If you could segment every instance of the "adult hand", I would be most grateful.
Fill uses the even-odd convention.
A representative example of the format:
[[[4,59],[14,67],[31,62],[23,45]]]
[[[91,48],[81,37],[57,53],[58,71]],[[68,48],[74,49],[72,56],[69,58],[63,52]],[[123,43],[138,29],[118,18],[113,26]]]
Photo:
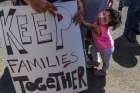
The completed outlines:
[[[78,23],[80,23],[80,20],[84,19],[83,18],[84,13],[84,9],[83,0],[77,0],[78,10],[77,12],[72,19],[73,19],[73,22],[77,24]]]
[[[53,4],[46,0],[24,0],[27,4],[31,6],[34,10],[40,13],[40,12],[44,12],[48,11],[54,15],[55,15],[55,11],[57,10],[55,6]]]
[[[72,19],[74,23],[78,24],[79,23],[80,23],[83,18],[83,15],[81,11],[79,9]]]

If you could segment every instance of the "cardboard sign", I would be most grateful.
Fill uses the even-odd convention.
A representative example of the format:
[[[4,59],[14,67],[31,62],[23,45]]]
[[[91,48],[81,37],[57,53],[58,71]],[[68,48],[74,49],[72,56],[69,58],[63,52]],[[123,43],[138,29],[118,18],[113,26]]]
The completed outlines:
[[[79,26],[74,24],[72,21],[73,16],[76,12],[77,7],[75,1],[70,1],[72,2],[57,3],[54,5],[58,8],[57,14],[54,18],[49,12],[43,13],[37,13],[28,6],[6,7],[0,9],[0,35],[6,59],[7,64],[10,71],[14,86],[17,93],[77,93],[80,91],[87,89],[87,85],[85,65],[85,60],[82,45],[80,30]]]

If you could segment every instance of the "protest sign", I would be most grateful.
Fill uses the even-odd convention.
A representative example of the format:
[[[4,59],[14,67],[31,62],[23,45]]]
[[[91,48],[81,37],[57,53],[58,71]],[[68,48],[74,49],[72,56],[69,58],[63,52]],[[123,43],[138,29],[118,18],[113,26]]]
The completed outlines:
[[[37,13],[28,6],[9,6],[0,8],[0,35],[2,43],[2,47],[3,47],[7,64],[12,78],[16,93],[76,93],[80,91],[85,90],[87,87],[84,52],[83,54],[81,35],[79,26],[72,23],[72,17],[76,12],[76,4],[75,0],[70,2],[58,3],[55,4],[58,10],[55,17],[48,12],[44,13]]]

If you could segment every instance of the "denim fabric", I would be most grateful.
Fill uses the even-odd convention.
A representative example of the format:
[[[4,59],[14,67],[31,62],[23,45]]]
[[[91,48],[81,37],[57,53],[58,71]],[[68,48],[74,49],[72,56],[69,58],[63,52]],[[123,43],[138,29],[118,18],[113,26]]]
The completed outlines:
[[[95,50],[97,49],[93,47],[92,50],[92,58],[94,59],[93,62],[101,62],[102,60],[103,64],[102,69],[105,70],[107,70],[109,67],[109,62],[114,49],[115,48],[108,48],[102,51],[97,52],[99,51]],[[101,56],[101,60],[100,58]]]
[[[140,9],[140,0],[129,0],[131,1],[131,5],[129,5],[137,10]]]
[[[120,0],[121,4],[122,2],[124,7],[125,6],[132,7],[136,9],[140,9],[140,0]]]
[[[113,53],[113,48],[109,48],[107,49],[103,50],[105,51],[100,52],[102,61],[103,63],[103,67],[102,68],[104,71],[108,69],[109,67],[109,65],[112,53]]]
[[[127,18],[125,24],[125,28],[124,33],[126,34],[131,38],[135,38],[135,34],[137,34],[134,32],[139,32],[139,28],[140,18],[140,9],[138,10],[133,7],[130,6],[128,9]]]
[[[129,1],[130,5],[129,3],[128,8],[127,18],[125,24],[124,35],[126,35],[129,39],[134,40],[136,40],[136,34],[139,34],[140,33],[139,29],[140,17],[140,0],[126,0],[121,0],[125,2],[124,3],[128,2]]]

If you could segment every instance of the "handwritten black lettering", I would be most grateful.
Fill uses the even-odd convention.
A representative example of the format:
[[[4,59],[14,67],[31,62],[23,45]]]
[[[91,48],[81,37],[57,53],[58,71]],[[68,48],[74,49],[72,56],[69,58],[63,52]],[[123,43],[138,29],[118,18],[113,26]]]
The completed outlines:
[[[47,91],[49,89],[56,89],[54,90],[59,91],[69,88],[73,88],[75,90],[79,88],[82,88],[87,86],[87,83],[85,79],[84,78],[85,74],[85,70],[84,67],[80,66],[78,68],[70,72],[65,73],[63,72],[52,73],[48,73],[48,77],[44,78],[46,77],[42,78],[44,77],[39,77],[34,80],[34,81],[29,79],[29,77],[27,76],[17,76],[13,77],[14,82],[19,82],[19,83],[22,93],[28,93],[28,91],[31,92],[33,92],[37,90],[42,91]],[[45,78],[46,81],[47,82],[43,82]],[[80,71],[80,73],[76,73],[79,71]]]
[[[41,14],[38,13],[34,13],[36,14],[32,14],[35,28],[37,39],[38,44],[40,44],[48,42],[53,42],[52,36],[52,32],[49,32],[47,29],[47,22],[46,18],[45,13],[39,13]]]
[[[19,33],[20,35],[21,41],[23,45],[26,44],[31,44],[32,42],[32,37],[28,35],[31,35],[28,33],[29,31],[28,27],[29,23],[28,22],[29,20],[27,15],[17,15],[16,18],[17,16],[17,21]]]
[[[0,12],[0,19],[2,27],[4,38],[5,43],[7,51],[8,56],[9,55],[13,55],[13,50],[11,45],[11,41],[13,44],[19,52],[21,54],[27,54],[28,53],[26,49],[24,49],[24,48],[20,42],[19,40],[18,42],[18,40],[14,34],[14,32],[13,34],[11,30],[11,26],[13,19],[13,17],[16,11],[16,9],[10,9],[8,14],[6,18],[5,17],[4,12],[2,9]]]

